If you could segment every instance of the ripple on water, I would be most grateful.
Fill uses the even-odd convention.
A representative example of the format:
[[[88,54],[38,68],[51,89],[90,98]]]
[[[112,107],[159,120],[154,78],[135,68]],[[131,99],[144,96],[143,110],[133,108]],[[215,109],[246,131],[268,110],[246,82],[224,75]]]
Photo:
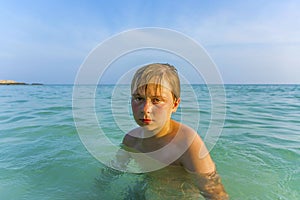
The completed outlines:
[[[89,154],[81,142],[77,134],[72,115],[72,86],[45,86],[41,87],[9,87],[1,88],[6,95],[0,97],[0,117],[0,199],[99,199],[104,192],[108,197],[110,193],[118,194],[122,193],[121,189],[133,184],[134,178],[128,175],[117,181],[119,187],[109,186],[106,192],[95,186],[95,178],[101,175],[99,169],[103,166]],[[299,145],[300,117],[300,86],[275,86],[239,85],[237,86],[226,86],[227,98],[227,112],[225,124],[222,134],[211,153],[226,188],[233,200],[258,199],[273,199],[296,200],[300,199],[299,187],[300,179],[300,149]],[[110,107],[112,86],[104,87],[96,95],[96,109],[97,115],[109,137],[116,141],[121,141],[124,134],[115,123]],[[195,86],[199,101],[201,115],[200,122],[200,134],[210,121],[211,106],[209,100],[204,97],[201,86]],[[189,108],[186,114],[194,115],[198,111]],[[193,102],[193,97],[185,96],[186,103]],[[85,123],[85,114],[81,119]],[[102,185],[105,183],[101,182],[96,184]],[[125,113],[120,113],[119,118]],[[104,150],[103,155],[108,155]]]

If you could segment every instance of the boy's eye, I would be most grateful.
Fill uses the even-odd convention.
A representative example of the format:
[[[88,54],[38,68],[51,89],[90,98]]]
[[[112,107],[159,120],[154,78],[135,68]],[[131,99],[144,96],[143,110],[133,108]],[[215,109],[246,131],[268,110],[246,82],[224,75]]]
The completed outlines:
[[[161,101],[161,99],[159,98],[153,98],[152,101],[152,103],[160,103]]]
[[[137,97],[134,97],[134,100],[138,102],[143,101],[145,99],[139,96],[135,96]]]

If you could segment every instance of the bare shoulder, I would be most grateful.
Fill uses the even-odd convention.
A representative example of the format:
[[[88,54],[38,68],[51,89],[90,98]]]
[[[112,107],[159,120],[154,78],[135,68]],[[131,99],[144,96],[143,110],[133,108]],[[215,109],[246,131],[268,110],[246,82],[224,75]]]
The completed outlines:
[[[179,124],[179,130],[178,130],[181,136],[182,135],[184,138],[184,140],[190,143],[192,142],[195,143],[201,143],[202,141],[202,140],[196,131],[190,127],[184,124]]]
[[[204,173],[209,173],[214,171],[215,167],[214,163],[211,158],[209,152],[206,147],[203,141],[196,131],[189,127],[185,125],[181,125],[181,130],[186,136],[185,141],[189,143],[189,146],[186,151],[182,156],[180,160],[185,169],[191,172]]]
[[[124,137],[122,142],[125,146],[130,147],[134,147],[137,142],[138,138],[138,135],[140,131],[140,130],[139,126],[138,128],[136,128],[128,132]]]
[[[186,139],[189,144],[189,148],[187,149],[186,154],[193,154],[197,153],[197,156],[200,151],[201,153],[201,150],[206,149],[205,146],[205,145],[199,134],[193,129],[190,127],[186,125],[181,125],[181,128],[180,128],[184,134],[184,135]]]

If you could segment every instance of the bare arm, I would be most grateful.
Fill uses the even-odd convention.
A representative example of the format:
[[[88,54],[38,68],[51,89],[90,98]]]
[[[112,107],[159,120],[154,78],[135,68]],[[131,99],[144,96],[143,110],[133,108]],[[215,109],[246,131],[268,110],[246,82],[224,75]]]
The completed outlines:
[[[228,194],[226,192],[222,183],[221,184],[221,179],[218,173],[216,171],[210,174],[199,174],[195,175],[195,180],[199,188],[200,192],[206,199],[215,200],[228,200],[229,198]]]
[[[215,165],[211,158],[209,153],[200,137],[196,135],[190,147],[185,153],[182,158],[182,163],[187,171],[194,175],[195,182],[199,189],[201,194],[207,199],[218,200],[225,200],[229,199],[228,195],[225,190],[223,184],[221,183],[221,179],[216,170]]]

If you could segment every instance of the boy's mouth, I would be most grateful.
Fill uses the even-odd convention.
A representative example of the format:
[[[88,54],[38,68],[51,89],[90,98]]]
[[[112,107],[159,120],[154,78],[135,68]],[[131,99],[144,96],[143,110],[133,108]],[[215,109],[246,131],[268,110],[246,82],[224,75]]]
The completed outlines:
[[[152,120],[147,118],[144,118],[140,120],[145,124],[149,124],[153,121]]]

